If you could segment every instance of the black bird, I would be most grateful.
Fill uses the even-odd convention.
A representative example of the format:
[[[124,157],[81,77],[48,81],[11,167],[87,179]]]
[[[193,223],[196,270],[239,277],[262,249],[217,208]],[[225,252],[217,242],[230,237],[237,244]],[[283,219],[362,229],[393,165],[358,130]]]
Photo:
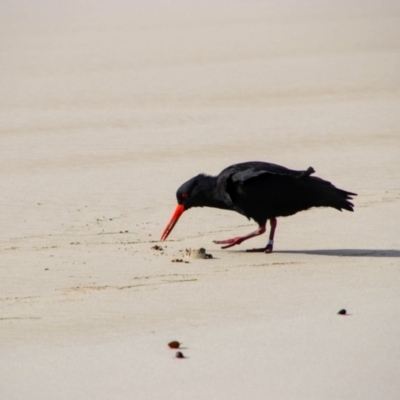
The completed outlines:
[[[257,222],[259,229],[247,235],[219,241],[213,241],[217,244],[223,244],[223,249],[237,245],[248,239],[263,234],[266,229],[267,220],[270,220],[271,227],[268,244],[265,248],[248,250],[268,253],[272,252],[274,235],[277,224],[277,217],[288,216],[313,207],[332,207],[340,211],[344,210],[353,211],[354,206],[349,200],[357,194],[339,189],[329,182],[317,177],[310,176],[316,171],[311,167],[304,171],[296,171],[275,164],[263,162],[247,162],[233,165],[225,169],[216,177],[203,174],[197,175],[183,184],[176,193],[178,204],[175,211],[161,236],[161,240],[166,240],[182,213],[193,207],[211,207],[235,211]]]

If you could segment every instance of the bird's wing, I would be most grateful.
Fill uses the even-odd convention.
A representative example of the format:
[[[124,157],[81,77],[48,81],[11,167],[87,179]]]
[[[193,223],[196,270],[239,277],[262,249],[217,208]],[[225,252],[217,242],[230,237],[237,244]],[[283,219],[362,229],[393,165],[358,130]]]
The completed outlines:
[[[234,184],[234,186],[243,184],[250,180],[264,175],[285,176],[285,177],[298,178],[307,177],[316,171],[311,167],[304,171],[291,170],[282,166],[270,163],[260,162],[245,162],[247,163],[236,164],[226,168],[217,176],[217,191],[220,198],[231,208],[244,215],[247,214],[233,202],[230,193],[230,186]]]
[[[231,171],[230,178],[234,183],[243,183],[250,179],[252,179],[264,174],[268,174],[278,176],[282,176],[294,178],[299,178],[303,177],[308,176],[315,172],[313,168],[309,167],[307,170],[303,171],[292,170],[275,164],[259,162],[250,162],[248,163],[238,164]]]

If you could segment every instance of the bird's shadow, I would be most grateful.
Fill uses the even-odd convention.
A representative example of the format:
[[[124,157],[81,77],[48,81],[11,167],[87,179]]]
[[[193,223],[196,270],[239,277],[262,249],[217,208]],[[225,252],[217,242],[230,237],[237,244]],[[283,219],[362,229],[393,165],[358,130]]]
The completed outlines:
[[[326,256],[349,257],[373,257],[392,258],[396,258],[400,257],[400,250],[386,249],[320,249],[316,250],[274,250],[274,253],[293,254],[300,254],[319,255]]]

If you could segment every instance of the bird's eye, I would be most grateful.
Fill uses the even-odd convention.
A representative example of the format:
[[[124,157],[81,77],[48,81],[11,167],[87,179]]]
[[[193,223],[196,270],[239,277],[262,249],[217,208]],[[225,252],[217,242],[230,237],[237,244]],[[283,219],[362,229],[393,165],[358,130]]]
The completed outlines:
[[[182,199],[186,199],[188,196],[188,194],[186,193],[184,193],[181,195]]]

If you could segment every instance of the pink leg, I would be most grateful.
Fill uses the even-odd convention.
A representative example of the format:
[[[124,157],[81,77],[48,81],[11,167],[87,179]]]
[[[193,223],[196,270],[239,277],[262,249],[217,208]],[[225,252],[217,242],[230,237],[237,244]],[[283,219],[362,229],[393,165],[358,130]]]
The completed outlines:
[[[264,224],[263,226],[261,226],[255,231],[247,235],[230,239],[217,241],[213,241],[214,243],[219,244],[227,244],[226,246],[222,246],[222,249],[224,249],[232,247],[232,246],[241,244],[244,241],[253,237],[263,234],[266,229]]]
[[[260,252],[271,253],[273,250],[273,242],[275,230],[277,225],[277,221],[276,218],[271,218],[270,220],[271,228],[269,237],[269,241],[266,247],[262,248],[250,249],[246,251],[248,252]]]

